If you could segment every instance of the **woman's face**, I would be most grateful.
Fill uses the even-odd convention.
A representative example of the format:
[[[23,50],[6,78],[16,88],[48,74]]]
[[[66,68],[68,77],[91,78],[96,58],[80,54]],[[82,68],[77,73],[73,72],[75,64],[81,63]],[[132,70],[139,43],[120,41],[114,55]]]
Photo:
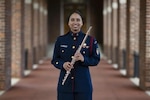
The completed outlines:
[[[70,30],[74,33],[78,33],[80,31],[83,24],[83,23],[82,19],[80,15],[76,13],[74,13],[70,16],[68,24],[70,28]]]

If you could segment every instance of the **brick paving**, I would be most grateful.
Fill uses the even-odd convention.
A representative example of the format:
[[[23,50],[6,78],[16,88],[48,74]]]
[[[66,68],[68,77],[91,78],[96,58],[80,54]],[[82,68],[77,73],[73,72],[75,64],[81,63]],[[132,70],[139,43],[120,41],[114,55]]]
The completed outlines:
[[[106,61],[102,60],[101,61],[99,65],[95,67],[91,67],[91,73],[93,84],[94,89],[93,94],[93,100],[150,100],[150,96],[149,96],[143,91],[132,83],[129,79],[121,75],[119,71],[113,68],[111,64],[106,63]],[[10,89],[2,95],[0,96],[0,100],[56,100],[56,93],[57,81],[59,73],[59,71],[50,64],[50,60],[46,60],[48,61],[44,61],[44,63],[39,65],[39,67],[31,72],[29,75],[23,78],[15,85]]]

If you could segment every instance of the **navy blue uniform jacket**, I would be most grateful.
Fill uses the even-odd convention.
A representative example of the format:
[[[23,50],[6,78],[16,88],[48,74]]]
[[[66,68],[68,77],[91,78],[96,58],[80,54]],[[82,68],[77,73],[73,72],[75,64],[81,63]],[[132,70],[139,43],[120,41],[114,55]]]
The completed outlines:
[[[72,33],[73,32],[69,32],[66,34],[58,37],[56,42],[55,45],[54,51],[53,58],[51,62],[56,68],[60,69],[60,76],[59,78],[57,90],[60,92],[89,92],[91,93],[93,89],[92,86],[91,78],[89,68],[89,66],[95,66],[99,63],[100,59],[100,53],[98,47],[97,41],[93,37],[93,42],[89,42],[91,41],[91,36],[88,36],[85,43],[80,52],[81,52],[84,57],[84,62],[78,61],[74,64],[74,68],[71,70],[71,74],[68,76],[67,80],[66,80],[64,85],[62,85],[62,81],[64,77],[66,72],[64,68],[63,67],[64,62],[68,62],[67,61],[71,62],[73,56],[76,51],[81,43],[85,35],[81,30],[75,37]]]

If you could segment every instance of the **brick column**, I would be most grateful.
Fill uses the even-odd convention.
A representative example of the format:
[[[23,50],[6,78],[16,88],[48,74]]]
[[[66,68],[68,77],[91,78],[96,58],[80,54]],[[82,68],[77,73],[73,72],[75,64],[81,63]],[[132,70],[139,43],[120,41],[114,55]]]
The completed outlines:
[[[24,11],[25,15],[24,13],[25,17],[24,15],[24,23],[25,21],[24,25],[25,23],[24,27],[25,25],[24,29],[25,41],[25,48],[27,55],[26,54],[27,59],[26,57],[27,61],[27,65],[26,68],[28,69],[32,69],[33,61],[33,39],[32,26],[33,28],[32,21],[32,0],[24,0]]]
[[[140,17],[140,87],[145,90],[150,90],[150,16],[149,18],[150,14],[150,7],[149,9],[150,4],[150,0],[140,0],[140,14],[141,12]]]
[[[118,52],[117,51],[118,43],[117,45],[118,41],[118,35],[117,30],[118,26],[117,28],[118,21],[117,23],[118,19],[117,21],[118,16],[118,12],[117,14],[118,8],[118,4],[117,0],[113,0],[112,3],[112,9],[113,7],[112,12],[112,34],[113,32],[112,41],[112,63],[117,63]]]
[[[47,8],[47,4],[43,1],[41,1],[40,4],[40,17],[39,15],[40,21],[39,19],[40,23],[40,29],[39,27],[40,31],[39,30],[40,34],[39,33],[40,42],[39,40],[40,44],[39,42],[40,50],[41,51],[40,54],[40,59],[43,59],[43,57],[47,56],[45,55],[46,51],[46,44],[45,46],[46,41],[44,41],[48,39],[46,38],[47,30],[47,23],[46,25],[47,21],[46,23],[47,15],[47,10],[46,12]]]
[[[125,58],[126,46],[126,0],[122,1],[123,0],[118,0],[120,1],[119,4],[120,5],[119,8],[119,15],[120,19],[119,24],[120,28],[119,33],[119,46],[118,44],[119,48],[119,52],[118,50],[119,53],[119,56],[118,57],[119,61],[118,66],[119,64],[118,68],[121,69],[125,67],[125,60],[124,62]]]
[[[19,0],[12,0],[12,10],[11,8],[12,12],[12,77],[21,77],[25,74],[23,74],[24,72],[22,64],[22,47],[21,49],[23,41],[24,40],[21,40],[22,35],[21,32],[21,1]]]
[[[38,31],[37,36],[38,34],[37,39],[37,50],[36,48],[37,56],[37,63],[38,63],[40,59],[40,54],[42,54],[38,52],[40,52],[40,10],[41,2],[42,1],[38,0],[39,9],[38,10]]]
[[[126,42],[127,40],[126,45],[126,65],[127,73],[127,77],[130,77],[129,70],[130,70],[129,65],[130,59],[129,61],[130,56],[129,58],[130,50],[130,19],[131,21],[130,16],[130,0],[127,0],[127,20],[128,18],[127,23],[127,27],[126,28],[127,30],[126,39],[127,37]]]
[[[0,90],[6,90],[10,88],[11,84],[11,30],[10,32],[11,28],[10,24],[11,22],[11,0],[0,0]]]
[[[119,52],[120,38],[120,18],[121,20],[120,15],[120,5],[119,0],[117,0],[118,6],[117,17],[118,15],[117,20],[117,46],[118,44],[117,49],[117,55],[118,55],[116,59],[116,62],[118,66],[118,69],[120,69],[119,64],[120,63],[119,58],[120,60],[119,54],[120,56]]]
[[[104,3],[104,8],[103,12],[104,20],[104,52],[106,56],[106,57],[110,62],[112,59],[111,60],[112,56],[112,36],[111,38],[112,34],[112,30],[111,32],[112,27],[111,22],[112,24],[112,8],[111,4],[112,4],[111,0],[105,0]]]
[[[128,45],[127,43],[128,48],[127,53],[128,51],[127,56],[127,76],[131,77],[136,76],[137,78],[138,71],[137,73],[138,69],[138,61],[136,61],[137,57],[139,53],[139,6],[140,8],[139,4],[139,0],[132,0],[128,3],[130,3],[129,6],[129,17],[128,22],[129,20],[129,25],[126,25],[129,27],[128,38],[127,36],[128,41]]]
[[[44,39],[43,41],[44,37],[43,39],[44,35],[44,29],[43,31],[44,27],[44,22],[43,24],[44,20],[44,15],[43,17],[44,13],[43,14],[44,10],[44,5],[43,1],[40,1],[40,7],[39,11],[40,9],[39,18],[39,26],[40,24],[39,31],[39,47],[40,53],[39,51],[40,56],[39,54],[39,60],[42,59],[44,50],[42,49],[44,49],[43,47],[43,43]]]
[[[48,35],[47,37],[48,33],[48,22],[47,24],[48,20],[47,21],[48,17],[47,5],[48,4],[44,3],[44,7],[43,16],[44,14],[43,21],[44,26],[43,29],[44,33],[43,38],[43,49],[44,47],[43,51],[43,55],[44,57],[48,55],[46,55],[47,53],[47,47],[48,43],[47,39]]]
[[[108,49],[107,48],[108,44],[107,39],[108,41],[107,35],[108,37],[107,32],[108,32],[107,25],[108,24],[107,19],[107,13],[108,15],[107,8],[107,0],[104,0],[104,6],[103,11],[103,15],[104,21],[103,19],[104,26],[104,30],[103,28],[104,32],[103,31],[104,35],[103,36],[104,40],[103,38],[104,43],[103,41],[104,45],[103,43],[104,47],[104,54],[107,58],[108,54]]]
[[[38,40],[39,32],[39,4],[38,0],[33,0],[33,41],[34,39],[33,44],[33,51],[34,49],[33,56],[34,57],[33,60],[34,58],[33,62],[35,64],[37,64],[39,59],[38,60],[38,55],[39,51],[38,53],[38,48],[39,38]]]
[[[111,60],[112,54],[112,29],[111,31],[112,24],[111,26],[112,20],[112,5],[111,7],[112,3],[111,0],[108,0],[107,4],[108,3],[107,9],[108,11],[108,17],[107,21],[108,19],[108,25],[107,27],[108,33],[107,32],[108,36],[107,34],[108,41],[108,60],[111,61],[112,59]]]

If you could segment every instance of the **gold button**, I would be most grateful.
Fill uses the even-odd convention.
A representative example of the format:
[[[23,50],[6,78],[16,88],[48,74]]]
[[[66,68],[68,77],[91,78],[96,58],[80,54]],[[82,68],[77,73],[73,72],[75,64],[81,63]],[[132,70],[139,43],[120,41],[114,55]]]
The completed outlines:
[[[75,46],[72,46],[73,49],[75,49]]]
[[[58,62],[55,63],[58,64]]]
[[[62,54],[64,51],[65,50],[62,50]]]
[[[86,46],[88,44],[84,43],[83,46]]]
[[[73,40],[76,40],[76,37],[74,37]]]
[[[74,77],[71,77],[71,79],[74,79]]]

